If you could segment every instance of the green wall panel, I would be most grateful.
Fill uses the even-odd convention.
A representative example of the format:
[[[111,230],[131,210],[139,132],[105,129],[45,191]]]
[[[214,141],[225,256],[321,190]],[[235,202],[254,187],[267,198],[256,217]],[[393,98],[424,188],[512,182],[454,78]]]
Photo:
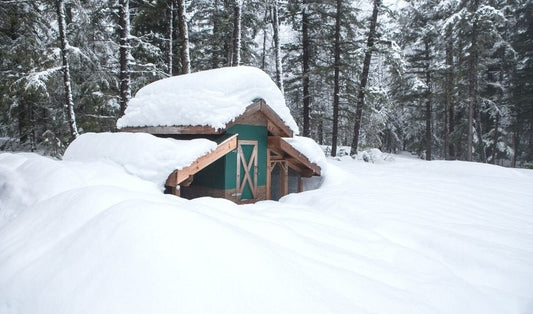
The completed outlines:
[[[237,124],[228,129],[226,133],[234,134],[238,134],[239,140],[254,140],[258,141],[258,186],[266,186],[266,173],[267,149],[268,131],[266,126],[243,125]],[[235,153],[226,155],[226,189],[236,188],[236,176],[237,154]]]
[[[237,150],[233,150],[195,175],[192,185],[199,186],[222,189],[236,189]],[[266,168],[268,132],[266,126],[238,125],[234,125],[225,132],[228,134],[238,134],[239,140],[256,140],[258,144],[258,186],[266,186]],[[244,171],[241,166],[241,173]],[[246,155],[250,154],[248,151]]]

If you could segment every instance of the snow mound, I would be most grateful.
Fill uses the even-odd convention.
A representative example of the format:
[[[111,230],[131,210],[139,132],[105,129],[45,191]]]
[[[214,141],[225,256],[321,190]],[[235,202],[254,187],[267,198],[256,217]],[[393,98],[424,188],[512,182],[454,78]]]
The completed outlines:
[[[97,313],[321,313],[468,313],[500,314],[531,313],[533,309],[533,216],[530,211],[533,200],[533,172],[464,162],[429,162],[401,156],[388,163],[357,162],[350,158],[328,165],[326,180],[320,189],[286,196],[280,202],[264,201],[249,205],[237,205],[225,199],[201,198],[190,201],[160,193],[154,184],[130,175],[114,163],[57,161],[31,154],[0,154],[0,202],[20,214],[0,225],[0,314]]]
[[[279,89],[267,74],[258,68],[246,66],[222,68],[166,78],[152,83],[140,89],[135,96],[129,103],[124,116],[117,121],[117,128],[152,126],[197,125],[205,125],[217,128],[222,128],[245,111],[246,107],[252,104],[255,99],[262,98],[274,110],[294,133],[298,134],[298,127],[285,103],[284,97]]]
[[[384,153],[379,149],[375,148],[371,148],[358,153],[355,157],[359,160],[362,160],[366,162],[376,163],[393,161],[394,159],[393,155],[389,153]]]
[[[44,157],[34,154],[23,154],[1,153],[0,158],[0,227],[18,216],[28,208],[38,203],[70,190],[95,186],[119,187],[123,190],[155,194],[160,194],[160,189],[152,183],[127,174],[121,169],[115,165],[103,162],[96,162],[86,163],[62,161]]]
[[[168,176],[175,170],[179,170],[191,164],[198,158],[217,148],[217,143],[206,139],[178,140],[167,138],[161,138],[145,133],[122,133],[87,133],[82,135],[70,144],[64,154],[63,159],[70,161],[104,161],[116,163],[124,168],[127,172],[140,178],[154,183],[162,189]]]

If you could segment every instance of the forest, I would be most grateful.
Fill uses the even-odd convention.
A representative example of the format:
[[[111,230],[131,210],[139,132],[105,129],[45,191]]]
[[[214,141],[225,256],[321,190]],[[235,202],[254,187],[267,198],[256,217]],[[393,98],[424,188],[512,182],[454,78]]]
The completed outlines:
[[[404,1],[368,0],[1,0],[0,8],[0,151],[35,151],[60,158],[67,145],[81,133],[114,131],[116,121],[126,110],[128,102],[138,89],[151,82],[165,77],[227,66],[249,65],[264,69],[278,85],[300,128],[300,133],[330,147],[328,151],[332,156],[356,153],[367,148],[378,148],[386,152],[408,151],[427,160],[439,159],[475,161],[513,167],[533,168],[533,0],[408,0]]]

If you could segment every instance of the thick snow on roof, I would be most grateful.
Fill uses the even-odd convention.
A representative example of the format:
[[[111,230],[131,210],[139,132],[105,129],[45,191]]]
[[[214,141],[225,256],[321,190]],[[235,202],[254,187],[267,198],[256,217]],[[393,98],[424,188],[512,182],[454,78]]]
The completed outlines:
[[[217,144],[206,139],[178,140],[166,138],[160,138],[144,133],[87,133],[82,135],[70,144],[63,156],[63,160],[78,161],[110,161],[120,165],[129,173],[146,180],[153,182],[162,188],[168,176],[172,171],[181,169],[188,166],[200,157],[215,149]]]
[[[296,136],[292,138],[283,138],[283,140],[290,144],[293,148],[297,150],[305,156],[306,156],[309,161],[318,165],[321,169],[323,175],[325,171],[327,166],[327,161],[324,153],[320,146],[312,139],[307,137]]]
[[[285,103],[284,97],[279,89],[267,74],[258,68],[245,66],[216,69],[172,77],[154,82],[140,89],[135,96],[129,103],[124,116],[117,121],[117,128],[153,126],[196,125],[207,125],[216,128],[222,128],[245,111],[246,107],[253,103],[255,99],[262,98],[297,135],[298,127]]]

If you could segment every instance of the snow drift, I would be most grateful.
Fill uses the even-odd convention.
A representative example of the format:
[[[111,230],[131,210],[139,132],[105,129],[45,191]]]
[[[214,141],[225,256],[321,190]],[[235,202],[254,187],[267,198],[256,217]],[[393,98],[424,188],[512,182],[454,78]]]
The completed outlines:
[[[349,159],[330,161],[324,184],[320,190],[288,195],[279,202],[265,201],[250,205],[236,205],[223,199],[203,198],[190,201],[162,194],[153,183],[142,180],[109,163],[57,161],[31,154],[1,154],[0,161],[0,213],[11,212],[0,217],[0,313],[528,313],[533,311],[533,216],[530,211],[533,200],[533,172],[462,162],[427,162],[398,157],[393,161],[373,164]]]

